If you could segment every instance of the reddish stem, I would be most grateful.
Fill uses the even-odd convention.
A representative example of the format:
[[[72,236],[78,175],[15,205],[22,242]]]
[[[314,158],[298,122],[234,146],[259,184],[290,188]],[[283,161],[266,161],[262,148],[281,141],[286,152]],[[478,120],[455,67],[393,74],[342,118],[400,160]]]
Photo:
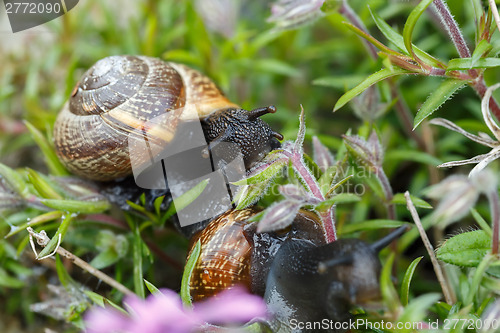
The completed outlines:
[[[303,180],[305,184],[308,188],[311,193],[319,200],[324,201],[325,199],[316,180],[308,169],[303,160],[301,152],[291,152],[284,150],[283,153],[290,159],[295,170]],[[334,206],[331,206],[326,210],[319,213],[321,219],[324,232],[327,243],[331,243],[337,239],[336,233],[335,222],[333,217],[334,213]]]
[[[500,215],[499,196],[497,191],[494,190],[487,194],[490,206],[491,215],[492,223],[492,254],[496,255],[499,253],[499,249]]]

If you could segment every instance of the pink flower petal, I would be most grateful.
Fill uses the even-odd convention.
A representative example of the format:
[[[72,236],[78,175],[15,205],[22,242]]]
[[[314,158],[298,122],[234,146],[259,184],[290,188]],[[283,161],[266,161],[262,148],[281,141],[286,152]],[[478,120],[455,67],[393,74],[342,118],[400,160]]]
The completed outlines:
[[[266,304],[262,298],[258,296],[250,294],[242,287],[236,287],[221,293],[216,297],[203,302],[196,303],[194,306],[194,312],[204,321],[211,323],[225,324],[230,323],[245,323],[257,317],[265,317],[267,310]]]

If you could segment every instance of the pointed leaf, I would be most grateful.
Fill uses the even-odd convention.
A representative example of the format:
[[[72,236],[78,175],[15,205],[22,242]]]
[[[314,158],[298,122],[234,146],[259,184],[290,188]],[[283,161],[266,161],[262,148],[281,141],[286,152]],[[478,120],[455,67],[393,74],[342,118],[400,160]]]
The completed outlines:
[[[469,232],[465,232],[452,237],[444,242],[442,246],[437,249],[437,258],[447,263],[459,266],[470,267],[476,267],[482,261],[484,257],[491,249],[491,240],[487,233],[482,230],[477,230]]]
[[[355,97],[357,96],[374,84],[378,82],[393,76],[401,75],[406,74],[411,74],[411,72],[407,70],[396,67],[392,68],[385,68],[371,75],[362,82],[352,89],[350,90],[340,97],[335,106],[333,111],[337,111],[339,109]]]
[[[423,256],[416,258],[409,266],[405,273],[404,277],[401,284],[401,302],[404,307],[408,304],[410,283],[414,274],[416,267],[423,257]]]
[[[474,68],[489,68],[496,67],[500,66],[500,58],[483,58],[473,61],[473,58],[458,58],[456,59],[451,59],[448,64],[447,71],[458,70],[466,70]]]
[[[31,169],[28,169],[28,176],[32,185],[34,186],[37,191],[43,198],[54,199],[64,199],[55,189],[55,184],[47,178]]]
[[[200,240],[198,240],[190,254],[185,266],[182,278],[180,295],[183,302],[185,306],[192,306],[192,302],[190,292],[190,282],[192,273],[199,258],[201,250],[201,244]]]
[[[69,173],[65,167],[60,161],[55,152],[52,146],[41,132],[29,122],[25,121],[26,126],[30,132],[33,138],[42,151],[46,161],[48,167],[51,173],[57,176],[62,176],[69,175]]]
[[[407,50],[410,55],[414,56],[414,53],[412,41],[412,36],[414,28],[416,24],[420,17],[427,8],[434,0],[421,0],[417,5],[412,11],[408,17],[407,21],[406,21],[404,26],[403,33],[404,44]]]
[[[267,166],[259,172],[249,177],[232,183],[234,185],[242,186],[246,185],[257,184],[263,182],[268,181],[278,174],[288,162],[288,159],[284,158],[279,158]]]
[[[46,206],[55,209],[75,213],[89,214],[102,212],[110,208],[110,203],[106,200],[86,201],[70,200],[46,199],[42,199],[39,201]]]
[[[443,81],[439,87],[430,95],[421,107],[414,119],[414,129],[424,120],[441,106],[445,102],[452,97],[453,94],[464,86],[465,86],[467,82],[463,80],[448,79]]]
[[[322,211],[327,209],[334,205],[338,204],[347,203],[359,202],[361,199],[358,195],[351,193],[341,193],[333,197],[322,202],[315,206],[315,210]]]
[[[0,178],[3,178],[6,182],[10,189],[25,198],[30,195],[28,188],[25,182],[19,173],[5,165],[0,163]]]
[[[156,294],[161,294],[160,290],[154,285],[150,282],[148,280],[144,279],[144,282],[147,288],[150,292],[152,294],[158,295]]]
[[[254,204],[262,197],[265,192],[271,181],[267,181],[256,184],[253,184],[245,186],[240,187],[237,192],[234,200],[237,204],[236,210],[240,210],[250,206]]]
[[[493,46],[487,41],[482,39],[476,47],[472,55],[472,62],[473,64],[477,62],[478,60],[484,56],[488,55],[488,53],[492,50]]]
[[[74,215],[71,214],[67,214],[60,224],[58,229],[55,234],[43,250],[39,253],[38,257],[43,257],[51,253],[55,250],[59,243],[63,240],[66,233],[69,227],[69,226],[74,218]]]
[[[397,32],[388,24],[377,14],[370,9],[370,12],[377,26],[387,39],[397,46],[402,52],[407,52],[405,45],[403,36]],[[444,65],[443,63],[436,59],[426,52],[413,45],[413,49],[415,53],[419,58],[423,60],[428,64],[432,66],[439,67],[443,67]]]

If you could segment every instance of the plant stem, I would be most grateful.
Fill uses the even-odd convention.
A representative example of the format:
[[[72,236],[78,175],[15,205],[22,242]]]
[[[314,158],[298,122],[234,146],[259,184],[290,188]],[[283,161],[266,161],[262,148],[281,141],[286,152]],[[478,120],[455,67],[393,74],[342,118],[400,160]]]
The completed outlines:
[[[461,31],[449,10],[448,6],[441,0],[434,0],[433,3],[440,18],[443,25],[447,31],[461,58],[468,58],[472,56]]]
[[[325,198],[321,191],[320,187],[318,183],[314,178],[304,163],[301,152],[291,152],[284,150],[283,154],[289,158],[293,165],[294,169],[297,173],[302,179],[309,190],[317,199],[318,199],[324,202]],[[325,238],[327,243],[331,243],[337,239],[335,224],[334,217],[333,219],[334,211],[334,206],[331,206],[326,210],[319,213],[323,225],[323,229],[325,234]]]
[[[437,277],[442,289],[446,302],[450,305],[456,304],[456,298],[448,284],[445,278],[442,268],[439,263],[437,259],[435,254],[434,249],[427,236],[424,228],[419,217],[415,207],[410,197],[410,193],[406,190],[405,195],[407,207],[410,212],[420,234],[422,240],[430,257],[433,267]]]
[[[62,247],[60,245],[55,252],[68,259],[76,265],[109,285],[114,288],[126,295],[135,295],[132,291],[114,279],[107,275],[101,271],[93,267],[83,260]],[[28,227],[27,230],[31,236],[35,238],[38,244],[44,247],[48,244],[50,240],[47,235],[43,232],[39,233],[35,232],[31,227]]]

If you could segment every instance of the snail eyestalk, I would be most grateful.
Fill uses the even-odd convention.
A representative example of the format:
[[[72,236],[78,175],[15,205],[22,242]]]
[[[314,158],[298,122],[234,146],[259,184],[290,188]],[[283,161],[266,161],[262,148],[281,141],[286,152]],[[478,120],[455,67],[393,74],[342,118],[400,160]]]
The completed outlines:
[[[272,133],[274,137],[281,141],[282,140],[284,139],[284,136],[280,133],[272,131],[274,132]]]
[[[376,254],[377,253],[381,251],[381,250],[387,246],[393,241],[399,237],[406,231],[407,231],[408,227],[407,225],[403,225],[392,232],[386,236],[372,244],[370,246]]]
[[[275,113],[277,110],[275,106],[271,105],[266,107],[253,109],[254,110],[249,111],[249,115],[248,118],[251,119],[255,119],[269,113]]]
[[[354,260],[355,259],[351,256],[344,256],[346,257],[339,258],[335,258],[328,260],[319,262],[317,268],[318,266],[317,270],[319,274],[323,274],[327,272],[328,268],[334,267],[340,265],[345,265],[352,264]]]

